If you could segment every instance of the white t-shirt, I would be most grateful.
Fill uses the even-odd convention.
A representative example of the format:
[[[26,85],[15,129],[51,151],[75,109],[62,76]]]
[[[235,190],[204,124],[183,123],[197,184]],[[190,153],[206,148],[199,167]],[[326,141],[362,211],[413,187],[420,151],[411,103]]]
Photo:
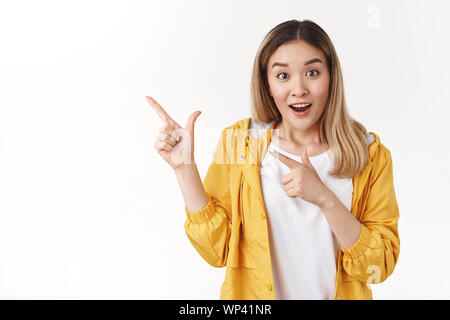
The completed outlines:
[[[292,198],[287,196],[280,181],[281,177],[289,173],[291,169],[267,152],[261,164],[261,182],[268,220],[270,248],[276,299],[334,299],[336,270],[339,246],[338,240],[334,235],[322,211],[315,205],[298,198]],[[333,192],[350,211],[353,192],[353,183],[351,178],[337,178],[328,175],[328,171],[332,168],[332,162],[328,151],[319,155],[310,157],[310,161],[326,186]],[[301,157],[282,151],[278,146],[271,142],[268,150],[275,150],[301,163]]]

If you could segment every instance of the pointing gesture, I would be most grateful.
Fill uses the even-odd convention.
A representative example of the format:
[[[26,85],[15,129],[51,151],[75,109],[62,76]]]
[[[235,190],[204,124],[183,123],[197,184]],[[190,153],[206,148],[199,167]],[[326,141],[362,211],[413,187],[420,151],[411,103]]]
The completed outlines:
[[[331,191],[322,181],[309,159],[306,147],[301,155],[302,163],[296,161],[276,151],[270,152],[270,154],[286,165],[291,171],[280,179],[280,181],[283,185],[287,196],[294,198],[298,197],[306,201],[314,204],[320,207],[324,204]]]
[[[181,126],[167,114],[167,112],[161,107],[159,103],[149,96],[146,96],[146,99],[148,102],[153,108],[161,119],[161,120],[175,128],[181,128]]]
[[[194,128],[195,122],[202,111],[197,111],[191,114],[189,117],[185,128],[181,127],[176,121],[172,119],[166,111],[152,98],[146,95],[146,99],[164,123],[159,131],[160,133],[157,137],[154,146],[157,151],[161,156],[173,169],[177,169],[187,164],[191,164],[195,163],[194,156]]]

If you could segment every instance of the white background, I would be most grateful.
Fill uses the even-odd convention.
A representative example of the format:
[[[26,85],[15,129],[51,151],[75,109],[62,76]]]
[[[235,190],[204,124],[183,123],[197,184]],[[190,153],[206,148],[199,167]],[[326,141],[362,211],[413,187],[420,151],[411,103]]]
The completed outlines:
[[[1,1],[0,9],[0,299],[218,299],[225,269],[212,268],[194,250],[184,232],[184,203],[173,172],[154,150],[153,144],[162,122],[143,98],[150,94],[183,126],[193,110],[203,111],[196,123],[196,160],[203,179],[221,130],[238,120],[250,116],[249,93],[251,70],[256,51],[265,34],[277,24],[290,19],[310,19],[319,24],[332,38],[342,65],[348,105],[351,115],[380,136],[382,143],[391,150],[394,166],[394,180],[400,212],[399,229],[401,240],[400,258],[393,275],[383,283],[372,287],[375,299],[450,299],[449,210],[450,155],[448,139],[449,106],[449,3],[443,1],[126,1]]]

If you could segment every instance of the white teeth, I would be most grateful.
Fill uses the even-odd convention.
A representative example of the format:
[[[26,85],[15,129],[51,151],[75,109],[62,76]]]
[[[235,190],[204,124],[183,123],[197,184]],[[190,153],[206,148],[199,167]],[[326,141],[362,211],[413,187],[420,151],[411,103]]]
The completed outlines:
[[[298,107],[304,107],[312,105],[310,104],[296,104],[291,106]]]

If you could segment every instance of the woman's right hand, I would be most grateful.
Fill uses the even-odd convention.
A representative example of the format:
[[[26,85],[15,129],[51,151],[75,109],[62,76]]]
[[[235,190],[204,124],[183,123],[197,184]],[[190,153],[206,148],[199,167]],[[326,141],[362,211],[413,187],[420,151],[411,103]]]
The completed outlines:
[[[197,111],[191,114],[188,120],[185,128],[183,128],[174,120],[166,112],[153,98],[146,96],[146,99],[156,112],[160,118],[164,121],[164,125],[161,128],[154,144],[155,148],[162,158],[175,170],[179,169],[186,165],[195,163],[194,156],[194,123],[202,111]]]

